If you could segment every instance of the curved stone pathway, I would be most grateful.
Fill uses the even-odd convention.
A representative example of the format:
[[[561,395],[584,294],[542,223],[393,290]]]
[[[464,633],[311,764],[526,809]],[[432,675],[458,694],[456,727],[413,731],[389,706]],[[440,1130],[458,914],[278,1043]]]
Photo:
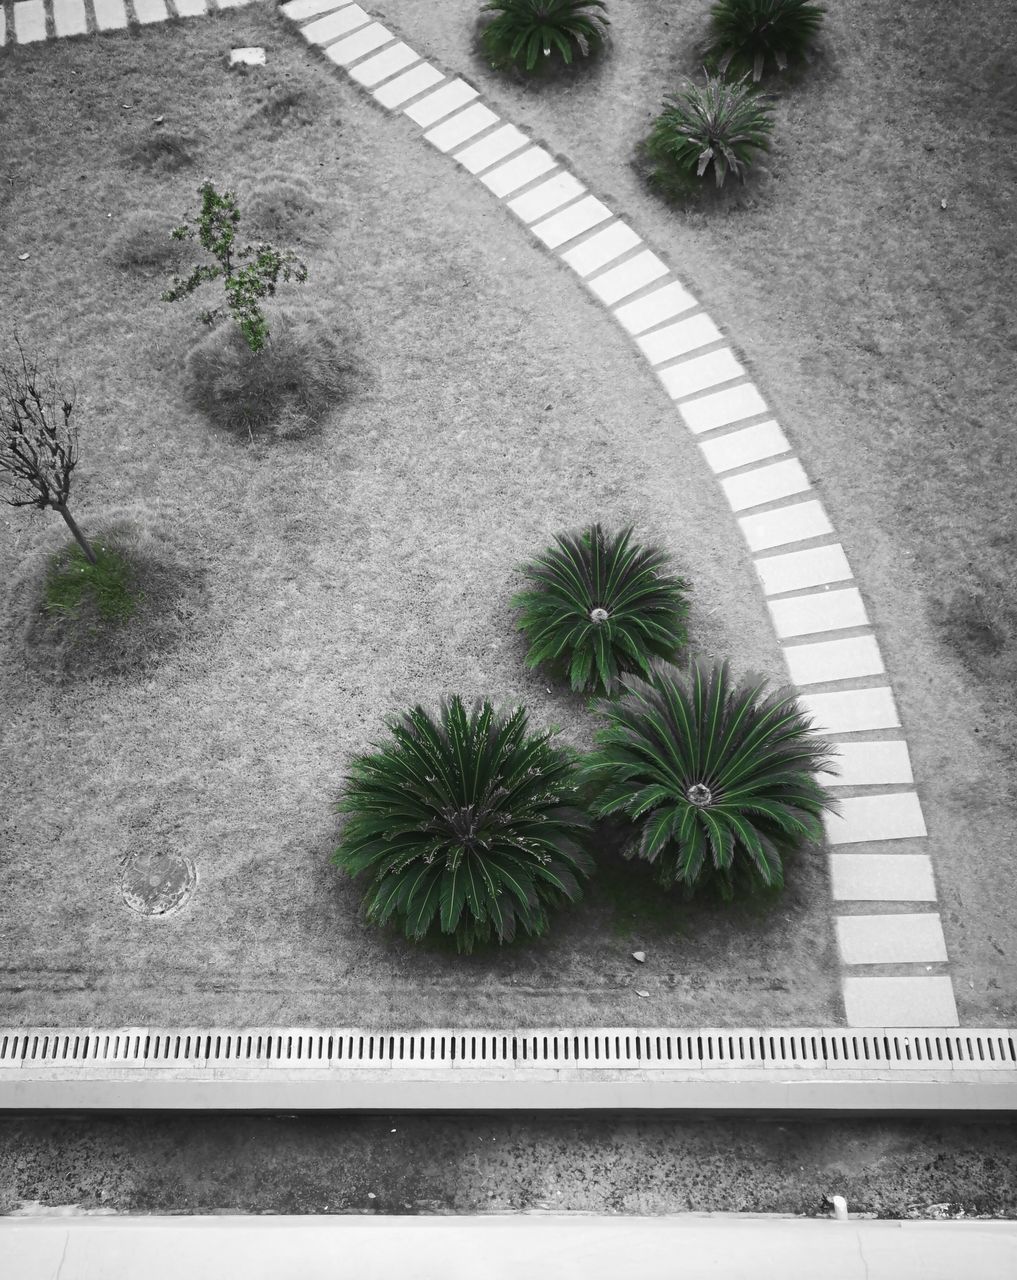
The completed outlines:
[[[386,109],[411,121],[425,141],[473,175],[604,304],[660,379],[686,429],[696,438],[749,547],[788,668],[806,710],[839,751],[839,772],[822,780],[844,792],[839,813],[826,821],[847,1024],[858,1027],[945,1027],[959,1025],[930,860],[924,844],[926,829],[898,713],[872,626],[842,546],[798,458],[762,395],[701,305],[636,233],[545,150],[483,103],[471,84],[436,67],[351,0],[288,0],[281,11],[312,44]],[[126,0],[90,0],[53,0],[48,16],[43,0],[15,0],[12,37],[18,44],[128,25]],[[244,5],[250,0],[129,0],[134,22],[148,23]],[[7,37],[0,20],[0,45]]]

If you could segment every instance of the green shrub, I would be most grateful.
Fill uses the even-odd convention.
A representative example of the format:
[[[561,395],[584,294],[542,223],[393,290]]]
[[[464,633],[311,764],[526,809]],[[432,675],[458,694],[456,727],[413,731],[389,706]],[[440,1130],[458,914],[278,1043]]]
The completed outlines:
[[[687,582],[667,572],[668,558],[660,549],[631,543],[632,527],[609,537],[598,523],[581,533],[556,535],[554,546],[521,570],[531,584],[511,601],[522,613],[517,625],[531,642],[526,663],[531,667],[544,663],[569,680],[572,689],[613,692],[623,671],[647,671],[653,657],[673,658],[686,642]]]
[[[332,408],[343,400],[354,375],[350,359],[341,347],[342,336],[333,325],[315,314],[281,312],[273,317],[271,336],[259,353],[253,353],[236,326],[218,327],[195,345],[184,360],[188,401],[218,427],[249,437],[268,436],[277,439],[298,439],[310,434]]]
[[[812,775],[827,766],[832,755],[827,744],[815,736],[791,689],[766,692],[764,684],[749,680],[733,685],[725,662],[706,672],[693,662],[687,675],[667,663],[658,663],[646,680],[630,675],[622,679],[625,691],[619,699],[599,705],[607,724],[597,735],[597,746],[580,771],[580,783],[594,789],[593,812],[599,816],[624,815],[636,828],[625,855],[651,862],[663,887],[679,884],[688,896],[706,885],[717,889],[725,900],[733,897],[737,889],[778,888],[783,884],[782,855],[823,837],[821,814],[834,803]]]
[[[136,599],[131,566],[114,547],[94,541],[95,564],[88,562],[79,544],[72,544],[52,558],[46,576],[43,601],[45,611],[51,616],[77,618],[93,613],[104,622],[123,623],[135,613]]]
[[[742,182],[758,151],[768,151],[773,125],[770,109],[752,86],[744,82],[733,83],[708,75],[702,87],[690,82],[677,93],[664,100],[664,110],[657,119],[644,145],[645,152],[654,164],[653,180],[666,189],[677,180],[695,187],[711,168],[718,188],[722,186],[728,173],[734,173]]]
[[[483,6],[483,12],[493,12],[498,15],[483,31],[480,42],[494,66],[514,66],[530,72],[554,59],[560,58],[566,65],[571,65],[576,51],[585,57],[599,50],[606,40],[609,23],[602,11],[607,8],[603,0],[491,0]]]
[[[753,81],[760,81],[769,62],[782,71],[806,58],[809,47],[821,24],[825,9],[805,0],[720,0],[711,7],[711,33],[703,47],[704,55],[723,75],[730,71],[739,76],[751,74]]]
[[[487,701],[468,712],[458,696],[444,702],[436,719],[418,705],[390,727],[395,740],[355,760],[338,811],[349,815],[333,860],[352,876],[367,875],[369,882],[364,904],[368,920],[379,925],[393,919],[410,939],[419,940],[429,934],[452,935],[459,951],[467,954],[480,942],[510,943],[519,929],[534,937],[548,929],[548,910],[580,897],[580,878],[589,874],[593,863],[580,844],[590,821],[573,803],[573,755],[550,744],[551,733],[528,735],[525,709],[497,714]]]

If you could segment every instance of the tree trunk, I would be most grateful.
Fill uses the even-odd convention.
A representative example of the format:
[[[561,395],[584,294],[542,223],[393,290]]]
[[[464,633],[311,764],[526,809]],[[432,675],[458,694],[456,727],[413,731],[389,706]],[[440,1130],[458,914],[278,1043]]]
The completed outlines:
[[[88,562],[94,566],[97,562],[95,554],[91,546],[81,531],[65,505],[56,505],[55,509],[59,512],[67,524],[81,548]]]

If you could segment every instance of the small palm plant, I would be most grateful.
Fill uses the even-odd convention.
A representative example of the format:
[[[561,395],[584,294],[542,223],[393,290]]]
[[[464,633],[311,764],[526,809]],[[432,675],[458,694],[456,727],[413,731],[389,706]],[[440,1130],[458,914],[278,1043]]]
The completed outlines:
[[[777,888],[783,885],[782,854],[822,838],[821,814],[834,803],[813,775],[830,763],[830,747],[814,734],[791,689],[766,692],[764,684],[750,679],[734,685],[725,662],[705,671],[694,662],[687,676],[669,663],[658,663],[647,679],[625,676],[623,696],[599,706],[608,723],[597,735],[597,746],[580,771],[580,783],[594,789],[593,813],[602,817],[621,813],[637,826],[625,855],[651,862],[663,887],[679,884],[688,896],[709,883],[728,901],[739,886]]]
[[[390,727],[394,740],[354,760],[346,794],[337,809],[349,816],[333,860],[353,877],[365,873],[370,881],[365,900],[367,920],[380,924],[395,919],[413,941],[433,932],[452,936],[460,953],[470,953],[479,942],[511,942],[518,929],[534,937],[548,929],[548,910],[580,898],[580,879],[592,872],[592,861],[581,844],[591,822],[574,803],[575,760],[571,752],[551,746],[552,732],[528,735],[525,708],[499,713],[486,701],[468,712],[459,696],[444,702],[437,719],[418,705]]]
[[[717,188],[722,186],[729,172],[743,180],[757,153],[768,150],[773,127],[771,110],[752,86],[743,81],[732,83],[707,74],[704,86],[690,82],[664,102],[664,111],[658,116],[644,145],[645,152],[655,164],[654,180],[666,188],[676,178],[694,185],[712,168]]]
[[[481,37],[483,48],[495,66],[518,66],[531,73],[539,64],[546,65],[552,57],[559,55],[566,65],[571,65],[576,49],[583,57],[600,50],[606,39],[609,22],[602,12],[607,8],[603,0],[489,0],[481,10],[494,12],[498,15],[485,29]]]
[[[581,533],[556,535],[555,545],[521,570],[530,583],[511,603],[522,611],[517,626],[531,642],[526,664],[531,667],[544,663],[568,679],[573,691],[615,691],[622,671],[649,671],[652,658],[673,658],[686,642],[687,581],[668,572],[668,557],[659,549],[633,543],[631,526],[610,537],[598,523]]]
[[[753,81],[759,82],[769,61],[781,71],[807,57],[809,47],[821,24],[825,9],[806,0],[720,0],[711,7],[711,33],[703,47],[704,56],[724,75],[730,70],[737,75],[751,74]]]

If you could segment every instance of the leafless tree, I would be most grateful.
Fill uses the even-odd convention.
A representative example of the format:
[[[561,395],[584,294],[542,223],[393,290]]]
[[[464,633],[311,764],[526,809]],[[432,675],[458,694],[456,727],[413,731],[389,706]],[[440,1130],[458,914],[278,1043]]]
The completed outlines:
[[[5,500],[14,507],[34,506],[39,509],[51,508],[61,514],[90,564],[96,564],[95,553],[68,510],[72,474],[78,459],[78,438],[76,426],[72,421],[75,391],[60,388],[52,374],[41,369],[38,359],[28,357],[19,338],[15,335],[16,358],[0,360],[0,474],[6,479],[9,493]]]

